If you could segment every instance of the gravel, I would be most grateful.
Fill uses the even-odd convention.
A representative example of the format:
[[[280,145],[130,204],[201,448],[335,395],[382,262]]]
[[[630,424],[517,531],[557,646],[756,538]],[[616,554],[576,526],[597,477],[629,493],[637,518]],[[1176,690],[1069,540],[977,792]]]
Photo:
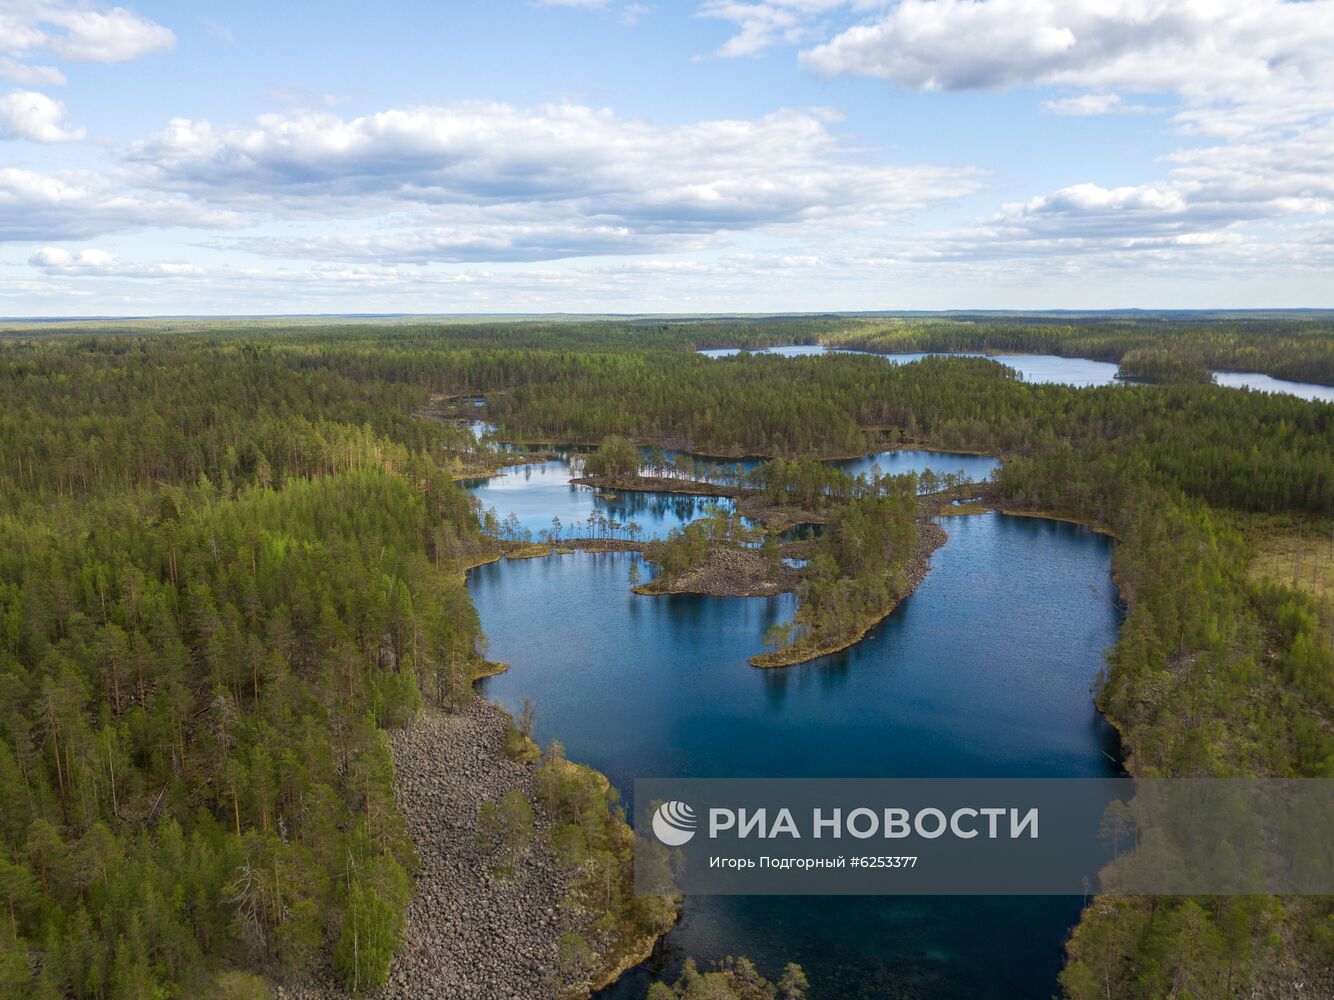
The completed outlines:
[[[415,896],[407,908],[403,945],[391,966],[386,986],[373,996],[384,998],[467,998],[541,1000],[560,996],[556,975],[556,940],[563,930],[558,909],[569,874],[554,861],[542,832],[550,830],[550,820],[535,802],[533,765],[506,759],[502,748],[509,717],[479,696],[466,711],[454,715],[425,710],[415,725],[390,737],[396,765],[395,794],[420,861]],[[533,804],[538,835],[514,866],[514,874],[504,881],[494,878],[476,844],[478,811],[485,800],[498,800],[515,787],[523,790]],[[322,980],[278,988],[279,1000],[332,1000],[348,996],[326,973]]]

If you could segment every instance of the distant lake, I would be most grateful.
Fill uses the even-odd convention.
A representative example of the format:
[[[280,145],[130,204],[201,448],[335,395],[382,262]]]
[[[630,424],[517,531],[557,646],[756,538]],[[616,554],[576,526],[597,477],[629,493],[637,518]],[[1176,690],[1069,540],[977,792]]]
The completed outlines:
[[[986,357],[1020,371],[1025,381],[1041,384],[1063,384],[1078,387],[1099,386],[1117,384],[1118,364],[1089,359],[1036,354],[990,354],[974,352],[962,352],[943,356]],[[1310,400],[1334,402],[1334,387],[1277,379],[1265,374],[1215,371],[1216,382],[1220,386],[1286,394]],[[754,352],[790,357],[799,357],[838,353],[868,354],[896,364],[910,363],[931,356],[939,356],[941,352],[910,352],[885,354],[830,348],[820,345],[791,345],[758,350]],[[739,348],[703,349],[696,352],[709,357],[728,357],[742,352]]]
[[[1063,384],[1081,387],[1114,384],[1118,366],[1113,363],[1049,355],[1016,354],[992,355],[969,352],[949,356],[978,357],[989,357],[1019,371],[1027,382]],[[837,353],[861,354],[881,358],[893,364],[911,363],[935,354],[918,352],[885,354],[830,348],[820,345],[794,345],[758,350],[754,352],[790,357],[801,357]],[[741,349],[710,349],[697,352],[710,357],[725,357],[739,354]]]
[[[1281,380],[1262,373],[1252,373],[1215,371],[1216,383],[1222,386],[1237,388],[1246,388],[1258,391],[1294,395],[1305,399],[1326,402],[1334,402],[1334,387]]]

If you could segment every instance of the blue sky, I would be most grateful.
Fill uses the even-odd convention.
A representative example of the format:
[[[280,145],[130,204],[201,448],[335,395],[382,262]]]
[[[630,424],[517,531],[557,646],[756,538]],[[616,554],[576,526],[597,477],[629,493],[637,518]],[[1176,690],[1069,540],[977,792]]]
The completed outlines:
[[[343,3],[140,3],[130,7],[66,0],[0,0],[0,316],[356,312],[612,312],[908,309],[1334,307],[1334,0],[698,0],[678,3],[587,0]]]

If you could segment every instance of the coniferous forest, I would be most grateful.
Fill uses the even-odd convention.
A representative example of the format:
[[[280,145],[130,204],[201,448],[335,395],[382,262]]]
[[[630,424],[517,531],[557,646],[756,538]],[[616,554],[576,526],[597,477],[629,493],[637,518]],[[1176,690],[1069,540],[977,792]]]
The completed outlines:
[[[772,497],[829,503],[833,523],[816,544],[797,623],[831,637],[897,586],[914,540],[915,483],[865,497],[812,462],[909,445],[993,454],[1003,462],[989,487],[999,508],[1070,517],[1111,533],[1122,624],[1097,681],[1095,703],[1119,731],[1130,775],[1334,777],[1334,609],[1318,591],[1254,571],[1258,552],[1274,537],[1329,539],[1334,521],[1334,404],[1213,386],[1208,371],[1224,368],[1334,385],[1334,332],[1325,318],[1299,314],[956,316],[481,322],[166,321],[12,326],[0,338],[0,997],[268,997],[272,985],[319,971],[355,991],[382,984],[399,947],[418,860],[394,792],[390,737],[426,712],[460,712],[488,667],[486,639],[464,584],[464,572],[509,545],[456,480],[513,459],[461,423],[480,411],[508,443],[599,445],[593,472],[634,475],[636,445],[727,458],[776,458],[746,485]],[[1260,996],[1289,971],[1334,984],[1334,900],[1319,897],[1091,898],[1069,940],[1059,986],[1071,999]],[[595,781],[568,775],[558,747],[546,752],[544,804],[565,830],[560,855],[584,872],[588,917],[566,939],[571,963],[587,973],[588,949],[661,932],[671,915],[625,886],[614,797]],[[874,353],[1017,351],[1116,361],[1142,384],[1080,388],[1025,383],[1003,358],[937,356],[893,366]],[[693,970],[667,996],[804,995],[801,969],[771,986],[742,960],[708,978]],[[800,343],[869,353],[703,357],[696,350]],[[672,539],[688,560],[689,531]]]

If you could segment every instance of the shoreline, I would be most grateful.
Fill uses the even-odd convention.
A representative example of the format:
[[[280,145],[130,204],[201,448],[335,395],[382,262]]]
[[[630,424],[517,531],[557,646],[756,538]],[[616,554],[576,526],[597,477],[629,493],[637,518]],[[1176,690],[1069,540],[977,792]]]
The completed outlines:
[[[645,438],[628,438],[637,447],[658,449],[686,454],[696,458],[728,462],[744,461],[750,459],[765,461],[781,458],[788,460],[807,458],[819,461],[848,461],[871,456],[883,452],[912,451],[979,456],[1001,459],[991,451],[929,443],[902,441],[880,447],[870,445],[865,449],[848,452],[822,452],[797,456],[756,451],[740,451],[733,453],[714,452],[696,447],[683,439],[650,436]],[[596,449],[601,442],[537,437],[497,438],[503,444],[530,446],[555,450],[566,449]],[[859,429],[868,434],[875,434],[888,425],[859,425]]]
[[[1082,526],[1098,534],[1104,535],[1116,540],[1120,538],[1113,529],[1094,520],[1073,515],[1043,510],[1032,510],[1004,507],[990,503],[987,509],[1006,516],[1033,518],[1056,521]]]
[[[458,470],[451,472],[451,479],[456,482],[464,482],[489,479],[501,475],[507,469],[523,465],[536,464],[552,460],[555,456],[552,452],[540,451],[526,454],[506,452],[506,456],[512,456],[512,460],[500,462],[494,465],[482,466],[476,469]]]
[[[783,529],[802,524],[822,524],[827,522],[827,515],[819,512],[802,510],[791,507],[766,505],[762,491],[746,487],[712,483],[702,480],[687,480],[662,477],[623,477],[583,476],[570,479],[571,484],[605,490],[611,489],[629,492],[652,492],[691,496],[733,499],[737,513],[752,520],[760,521],[772,528]]]
[[[754,491],[741,487],[712,483],[701,480],[688,480],[649,476],[619,477],[597,476],[575,476],[568,481],[572,484],[603,490],[619,490],[633,492],[656,492],[686,495],[739,499],[751,495]]]
[[[624,953],[609,966],[597,970],[588,988],[573,994],[563,988],[549,994],[567,1000],[571,995],[589,996],[612,985],[629,971],[650,958],[658,941],[672,929],[670,925],[659,934],[647,935],[631,941]],[[587,551],[632,551],[643,547],[633,543],[619,540],[573,539],[562,543],[568,552],[578,548]],[[402,732],[408,734],[398,739],[390,738],[398,767],[403,770],[397,751],[400,746],[406,745],[417,732],[442,714],[437,710],[425,708],[416,721]],[[512,718],[504,708],[475,690],[473,706],[469,710],[469,714],[480,712],[503,719],[506,724],[512,724]],[[460,573],[465,583],[469,570],[515,557],[514,550],[500,550],[481,554],[462,567]],[[471,683],[475,688],[478,682],[510,670],[509,662],[482,659],[472,676]],[[405,983],[401,967],[405,960],[402,951],[395,959],[385,991],[378,995],[386,998],[394,994],[390,990]],[[532,543],[516,557],[521,559],[561,554],[561,547]],[[499,768],[509,762],[502,750],[493,747],[493,763]],[[592,772],[605,784],[610,784],[607,776],[586,765],[570,762],[571,766]],[[429,836],[419,837],[412,835],[413,843],[419,850],[430,841]],[[415,942],[409,942],[405,933],[405,953],[409,944],[419,959],[423,948]],[[411,908],[424,894],[415,886]],[[622,820],[622,834],[633,834],[631,828]],[[672,927],[680,914],[680,905],[678,901]],[[554,912],[548,907],[548,917]],[[562,888],[569,878],[560,883]]]

